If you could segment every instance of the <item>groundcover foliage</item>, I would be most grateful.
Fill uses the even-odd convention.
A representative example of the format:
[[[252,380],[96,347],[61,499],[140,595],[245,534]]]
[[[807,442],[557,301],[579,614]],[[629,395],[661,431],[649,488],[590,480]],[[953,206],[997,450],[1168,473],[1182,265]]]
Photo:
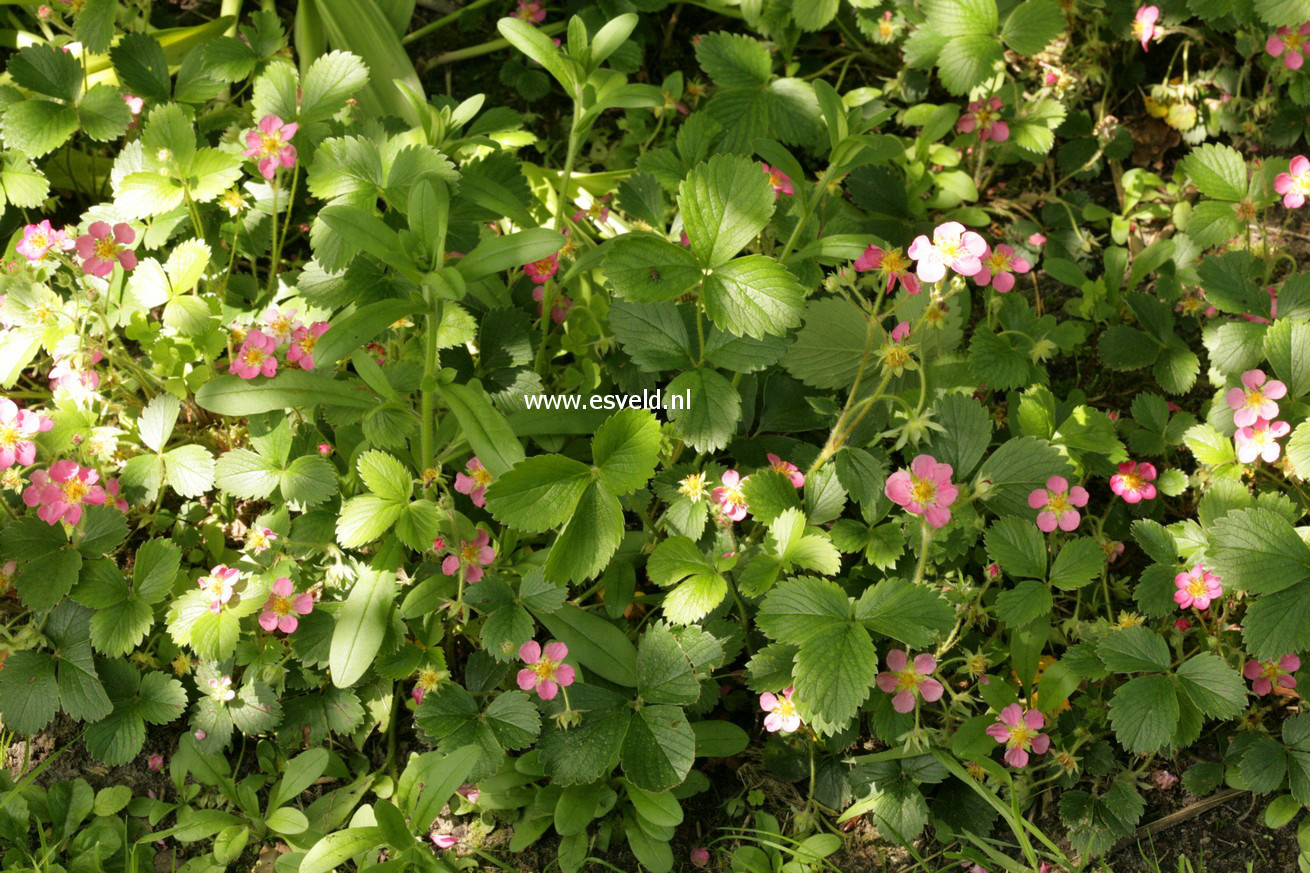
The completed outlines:
[[[472,4],[443,16],[404,0],[320,0],[260,5],[61,0],[6,3],[0,106],[0,503],[0,715],[9,769],[0,773],[0,852],[6,870],[455,870],[532,858],[527,868],[829,870],[846,842],[906,847],[920,870],[1089,870],[1141,824],[1149,791],[1237,789],[1268,797],[1263,823],[1280,829],[1310,804],[1310,716],[1299,710],[1300,653],[1310,649],[1310,293],[1299,214],[1309,194],[1306,0],[1173,0],[1158,7],[1092,0],[843,0]],[[60,756],[95,779],[42,776]]]

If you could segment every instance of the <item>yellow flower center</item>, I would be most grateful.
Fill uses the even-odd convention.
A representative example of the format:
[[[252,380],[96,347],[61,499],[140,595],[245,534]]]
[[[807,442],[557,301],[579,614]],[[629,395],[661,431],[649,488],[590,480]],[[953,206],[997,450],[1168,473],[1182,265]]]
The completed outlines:
[[[1285,48],[1285,52],[1291,52],[1300,51],[1304,39],[1298,30],[1294,29],[1282,38]]]
[[[486,487],[491,484],[493,478],[488,470],[484,468],[478,468],[472,471],[471,476],[475,483],[479,487]]]
[[[478,554],[481,548],[473,542],[462,544],[460,555],[462,561],[466,564],[473,564],[480,563],[478,559]]]
[[[911,491],[911,497],[914,502],[925,506],[934,502],[937,490],[937,485],[933,480],[920,478],[912,474],[913,485]]]
[[[705,476],[704,473],[694,473],[684,477],[680,482],[678,492],[689,498],[694,502],[698,502],[706,496]]]
[[[887,366],[896,369],[902,368],[906,366],[910,363],[911,357],[909,353],[904,349],[900,347],[893,347],[888,349],[885,358]]]
[[[9,448],[15,448],[19,440],[19,436],[17,431],[14,427],[7,425],[0,425],[0,447]]]
[[[32,311],[33,317],[36,322],[43,324],[51,318],[52,312],[46,303],[39,303]]]
[[[1121,474],[1122,480],[1126,489],[1132,491],[1140,490],[1145,483],[1141,476],[1133,472]]]
[[[746,500],[739,486],[726,486],[723,495],[725,502],[732,507],[742,507],[746,506]]]
[[[530,669],[539,680],[553,680],[556,672],[557,662],[553,661],[544,656],[535,664],[531,665]]]
[[[1147,32],[1147,23],[1140,19],[1138,19],[1133,22],[1132,31],[1135,38],[1140,41]]]
[[[994,116],[994,114],[989,108],[980,108],[975,113],[976,120],[979,127],[984,127],[988,125]]]
[[[904,256],[899,248],[893,248],[884,253],[882,264],[882,271],[889,274],[905,272],[909,266],[909,260]]]
[[[946,309],[934,302],[927,307],[923,316],[926,326],[939,328],[943,325],[946,317]]]
[[[416,683],[426,691],[434,690],[440,684],[442,677],[441,672],[433,668],[428,667],[421,671]]]
[[[1207,585],[1203,575],[1200,577],[1195,577],[1191,578],[1187,585],[1185,590],[1191,597],[1196,598],[1204,596],[1207,592]]]
[[[921,677],[915,671],[907,669],[906,671],[897,674],[897,680],[896,687],[898,691],[913,691],[917,690],[921,682]]]
[[[242,354],[242,361],[253,366],[259,366],[266,356],[261,350],[253,347],[248,347]]]
[[[281,138],[279,134],[269,134],[265,133],[261,134],[260,145],[260,150],[262,154],[272,157],[277,155],[278,153],[286,144]]]
[[[271,599],[271,610],[275,615],[282,616],[289,615],[293,610],[293,601],[291,597],[286,597],[278,595],[274,595]]]
[[[63,485],[63,491],[65,499],[68,503],[75,503],[80,502],[90,489],[79,478],[73,478]]]
[[[1274,680],[1282,674],[1281,666],[1276,662],[1272,661],[1266,662],[1262,665],[1262,670],[1261,674],[1263,678]]]
[[[1247,408],[1258,409],[1266,401],[1261,390],[1257,388],[1247,392],[1245,404]]]
[[[49,244],[49,240],[46,234],[42,232],[35,232],[29,238],[29,243],[33,246],[39,248],[44,248]]]
[[[291,319],[285,315],[280,314],[271,321],[270,326],[274,333],[279,334],[289,333],[291,330]]]
[[[112,235],[104,238],[96,240],[94,246],[94,253],[96,257],[102,260],[109,260],[114,258],[118,252],[118,246]]]
[[[776,714],[784,718],[790,718],[796,714],[796,709],[794,703],[786,697],[778,696],[776,704],[772,711]]]
[[[992,273],[1008,272],[1008,268],[1010,257],[1001,252],[995,250],[986,260],[987,266]]]
[[[893,23],[884,19],[879,22],[878,28],[880,36],[885,39],[890,39],[894,33]]]
[[[1038,732],[1029,728],[1024,724],[1019,726],[1010,728],[1010,737],[1007,745],[1011,748],[1023,748],[1027,746],[1036,735],[1037,737]]]
[[[1057,514],[1061,514],[1071,508],[1067,494],[1050,494],[1048,505],[1048,510]]]

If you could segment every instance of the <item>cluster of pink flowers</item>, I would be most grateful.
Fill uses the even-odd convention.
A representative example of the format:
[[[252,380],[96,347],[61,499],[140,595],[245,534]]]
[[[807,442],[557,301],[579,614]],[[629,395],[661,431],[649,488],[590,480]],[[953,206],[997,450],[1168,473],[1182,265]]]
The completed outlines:
[[[779,696],[771,692],[765,692],[759,697],[761,709],[767,713],[764,722],[765,729],[769,732],[793,733],[799,729],[802,722],[793,700],[794,686],[788,686]]]
[[[986,733],[999,743],[1006,744],[1004,759],[1011,767],[1024,768],[1029,761],[1030,753],[1043,754],[1050,748],[1050,736],[1039,732],[1045,726],[1045,717],[1040,711],[1023,709],[1017,702],[1004,708],[999,715],[996,722],[987,728]]]
[[[936,657],[926,653],[915,656],[912,661],[905,650],[893,649],[887,653],[886,661],[888,670],[877,674],[876,681],[878,688],[884,692],[893,695],[892,704],[895,712],[906,713],[913,711],[916,697],[920,697],[927,702],[935,702],[941,698],[945,689],[940,681],[931,677],[937,668]]]
[[[1234,387],[1227,392],[1225,399],[1233,414],[1233,422],[1239,428],[1234,436],[1239,461],[1244,464],[1254,463],[1259,457],[1271,464],[1279,458],[1281,447],[1277,440],[1287,435],[1291,429],[1287,422],[1275,420],[1279,413],[1278,400],[1286,396],[1287,386],[1279,380],[1269,380],[1263,371],[1257,369],[1244,372],[1241,378],[1241,387]]]
[[[912,514],[922,515],[932,528],[938,529],[949,523],[951,516],[950,506],[958,497],[958,487],[950,481],[953,471],[951,465],[940,462],[930,455],[920,454],[914,458],[908,470],[900,470],[890,475],[885,483],[885,493],[888,498]]]
[[[22,497],[24,504],[37,509],[37,517],[51,525],[64,521],[75,526],[82,517],[84,505],[103,505],[107,498],[105,489],[99,484],[99,474],[95,469],[81,466],[70,460],[60,460],[51,465],[49,470],[38,470],[31,473],[30,484],[24,491]]]
[[[1031,508],[1039,510],[1036,520],[1037,525],[1043,532],[1050,533],[1058,529],[1067,532],[1075,530],[1080,523],[1081,517],[1078,509],[1086,506],[1089,498],[1088,492],[1081,486],[1070,487],[1069,483],[1064,477],[1052,476],[1047,480],[1045,489],[1038,488],[1032,491],[1028,498],[1028,503]]]
[[[1127,461],[1118,465],[1118,472],[1110,478],[1111,491],[1128,503],[1135,504],[1145,500],[1153,500],[1157,494],[1157,487],[1153,484],[1157,477],[1156,467],[1146,462]]]
[[[1252,691],[1259,696],[1266,696],[1276,688],[1295,689],[1297,681],[1293,674],[1300,669],[1301,663],[1299,657],[1294,654],[1287,654],[1278,659],[1264,662],[1253,659],[1248,660],[1244,666],[1243,673],[1244,677],[1252,682]]]
[[[544,648],[532,639],[520,646],[520,658],[527,666],[517,673],[517,683],[522,691],[535,691],[542,700],[551,700],[555,698],[560,688],[572,685],[575,678],[573,666],[563,662],[569,651],[565,643],[556,641],[548,642]]]
[[[1188,571],[1178,573],[1175,578],[1176,591],[1174,597],[1175,602],[1183,609],[1194,608],[1205,611],[1213,601],[1221,597],[1223,593],[1220,578],[1209,571],[1201,564],[1197,564]]]
[[[467,473],[457,473],[454,483],[455,490],[459,493],[469,495],[474,505],[480,508],[485,506],[485,493],[494,479],[477,456],[473,456],[466,464]]]
[[[241,378],[253,379],[261,375],[271,377],[276,373],[278,365],[277,351],[284,346],[286,362],[305,370],[315,370],[314,352],[318,341],[329,328],[329,324],[321,320],[306,326],[298,320],[294,309],[280,310],[274,306],[265,311],[262,327],[252,329],[247,333],[239,350],[229,365],[229,371]]]
[[[41,261],[52,248],[61,251],[70,251],[76,246],[75,242],[69,238],[66,230],[57,230],[53,228],[50,221],[46,219],[36,224],[29,224],[24,227],[22,238],[15,250],[33,263]]]
[[[978,233],[968,230],[959,222],[949,221],[936,227],[931,238],[923,234],[915,238],[908,251],[909,257],[916,262],[915,270],[919,281],[933,283],[945,278],[949,269],[960,275],[973,278],[980,287],[990,285],[1001,293],[1008,293],[1015,285],[1014,274],[1028,273],[1033,265],[1007,244],[999,244],[993,249]],[[903,273],[905,265],[895,249],[896,256],[890,270],[885,265],[890,253],[866,251],[862,259],[869,269],[878,266],[875,259],[883,264],[881,268],[888,277],[888,291],[898,278],[910,293],[917,293],[919,289],[906,283]]]
[[[791,178],[780,169],[762,162],[761,166],[775,194],[775,200],[782,195],[794,195],[794,187]]]
[[[1295,27],[1285,25],[1280,27],[1266,39],[1265,47],[1266,53],[1275,58],[1281,58],[1284,66],[1289,70],[1295,71],[1300,69],[1304,63],[1306,50],[1304,45],[1310,34],[1310,21]]]
[[[16,464],[20,466],[29,466],[34,463],[36,451],[34,438],[40,433],[49,431],[53,426],[53,420],[45,416],[20,408],[9,398],[0,398],[0,470],[8,469]]]
[[[271,592],[258,618],[259,625],[266,631],[278,630],[285,634],[291,634],[298,628],[299,616],[311,614],[314,606],[314,595],[309,592],[296,593],[293,582],[287,577],[279,577],[273,584]]]
[[[980,142],[992,141],[1003,142],[1007,140],[1010,132],[1008,125],[1001,117],[1000,111],[1004,104],[1000,98],[995,96],[986,100],[974,101],[968,104],[967,110],[957,124],[957,131],[961,133],[971,133],[976,131]]]
[[[483,576],[483,568],[495,561],[495,550],[490,544],[489,534],[484,530],[479,530],[474,539],[461,541],[459,548],[448,554],[442,562],[441,569],[446,576],[454,576],[463,568],[465,572],[465,579],[469,582],[478,582]],[[434,548],[440,550],[444,548],[444,541],[439,539],[434,542]]]
[[[84,273],[101,278],[109,278],[116,263],[126,271],[133,270],[138,263],[135,252],[125,247],[135,242],[136,232],[126,223],[118,223],[112,226],[102,220],[89,224],[88,232],[77,239],[75,245],[76,253],[83,259],[82,266]]]
[[[264,116],[258,123],[257,127],[246,132],[246,140],[247,148],[243,154],[256,160],[259,173],[267,180],[271,180],[279,168],[288,168],[294,166],[297,160],[297,148],[289,143],[298,130],[298,124],[284,122],[278,115],[270,114]]]
[[[562,324],[567,318],[574,304],[571,298],[562,293],[557,293],[552,303],[551,310],[551,319],[557,324]],[[539,284],[532,290],[532,297],[538,304],[538,315],[542,314],[544,308],[545,290],[543,285]]]
[[[546,17],[546,10],[541,0],[518,0],[518,9],[513,13],[514,17],[531,24],[540,24]]]

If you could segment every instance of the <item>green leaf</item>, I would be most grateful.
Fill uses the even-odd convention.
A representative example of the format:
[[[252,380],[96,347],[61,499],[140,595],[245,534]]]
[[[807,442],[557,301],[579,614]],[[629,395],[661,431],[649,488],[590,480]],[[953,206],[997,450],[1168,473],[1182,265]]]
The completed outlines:
[[[380,537],[395,525],[400,516],[402,504],[372,495],[362,495],[349,499],[342,507],[336,526],[337,543],[346,548],[357,548]]]
[[[765,596],[757,617],[758,626],[773,639],[802,646],[821,633],[851,622],[851,609],[848,597],[838,584],[830,581],[799,576],[779,583]]]
[[[561,526],[572,516],[582,494],[592,483],[592,473],[585,464],[561,455],[541,455],[523,460],[495,480],[487,490],[487,507],[499,523],[530,533],[538,532]]]
[[[638,303],[646,304],[675,300],[695,288],[702,278],[703,272],[695,257],[688,249],[652,235],[633,233],[618,237],[609,245],[604,262],[604,272],[618,297]]]
[[[657,624],[651,627],[643,636],[638,647],[636,666],[638,682],[638,692],[644,701],[651,703],[688,705],[695,702],[700,697],[700,685],[692,671],[692,666],[672,632],[667,626]]]
[[[32,735],[44,728],[54,716],[58,708],[59,697],[54,660],[46,652],[20,651],[9,656],[0,675],[0,715],[8,728],[19,734]]]
[[[1168,676],[1152,675],[1133,679],[1116,690],[1111,702],[1109,712],[1110,723],[1119,742],[1129,752],[1135,754],[1150,754],[1164,748],[1172,739],[1180,717],[1179,702],[1172,682]]]
[[[622,744],[621,759],[625,776],[636,786],[651,792],[668,791],[682,783],[690,770],[695,754],[695,736],[680,706],[649,705],[635,711]]]
[[[651,372],[686,368],[693,364],[687,328],[673,303],[651,304],[632,303],[615,299],[610,306],[610,326],[623,349],[641,369]]]
[[[1043,579],[1046,574],[1046,546],[1042,534],[1032,523],[1015,518],[1003,518],[995,522],[987,531],[986,540],[988,554],[1010,575],[1025,578]]]
[[[618,500],[599,482],[591,482],[578,499],[570,519],[555,539],[545,565],[547,579],[555,583],[582,582],[599,574],[618,547],[623,535],[623,513]]]
[[[725,264],[755,238],[768,222],[773,212],[775,195],[759,164],[737,155],[717,155],[694,167],[679,187],[678,203],[692,251],[704,267],[717,268]],[[739,327],[734,333],[743,333]]]
[[[1193,426],[1185,432],[1183,439],[1184,443],[1200,463],[1213,468],[1236,462],[1233,441],[1219,432],[1211,425],[1203,423]]]
[[[114,33],[114,27],[119,7],[118,0],[87,0],[76,19],[74,33],[77,38],[84,46],[87,52],[101,56],[109,49]]]
[[[1246,707],[1247,694],[1241,675],[1218,655],[1203,653],[1192,657],[1179,668],[1176,674],[1180,689],[1205,716],[1222,719],[1233,718]]]
[[[874,327],[864,312],[852,302],[836,297],[810,299],[804,311],[804,326],[782,360],[789,373],[806,384],[819,389],[842,389],[850,387],[853,383],[866,349],[881,339],[882,331]]]
[[[1276,376],[1287,385],[1289,398],[1299,398],[1310,392],[1310,323],[1278,319],[1267,331],[1264,336],[1263,350]]]
[[[769,524],[783,512],[801,506],[797,490],[786,474],[771,469],[751,474],[740,485],[747,502],[751,516],[761,523]]]
[[[110,57],[121,84],[133,94],[153,103],[167,100],[171,94],[171,79],[168,67],[168,61],[161,44],[155,37],[144,33],[125,34],[109,51]]]
[[[559,251],[564,246],[565,238],[556,231],[544,228],[531,228],[502,236],[495,236],[485,239],[457,263],[457,268],[466,281],[473,281],[543,259]]]
[[[279,477],[278,482],[283,498],[288,501],[306,506],[317,504],[326,500],[337,492],[337,475],[336,470],[327,459],[317,455],[308,455],[294,459]]]
[[[375,396],[360,383],[333,379],[330,374],[299,370],[288,370],[271,379],[253,382],[229,375],[220,376],[205,383],[197,390],[195,398],[198,405],[207,410],[222,415],[239,418],[295,407],[338,406],[366,410],[374,409],[378,402]]]
[[[1065,29],[1065,16],[1056,0],[1025,0],[1008,15],[1002,28],[1001,37],[1009,47],[1020,54],[1031,56],[1039,53]]]
[[[333,685],[339,688],[347,688],[359,681],[368,670],[379,651],[388,628],[394,606],[395,576],[393,572],[361,568],[358,576],[336,617],[331,642],[329,664]]]
[[[39,94],[72,103],[76,97],[82,81],[81,64],[75,55],[50,44],[37,44],[21,49],[10,58],[7,69],[15,84]]]
[[[1043,583],[1031,579],[1022,581],[1014,588],[1001,593],[996,600],[996,611],[999,618],[1013,628],[1022,628],[1039,618],[1050,613],[1053,601],[1050,589]]]
[[[658,461],[661,436],[658,422],[651,413],[643,410],[629,409],[618,412],[601,425],[592,441],[593,460],[598,470],[601,483],[610,491],[617,494],[627,494],[644,487],[654,473]]]
[[[1171,658],[1167,644],[1161,636],[1140,625],[1113,632],[1102,638],[1097,645],[1097,653],[1105,668],[1115,673],[1149,672],[1165,671],[1170,668]]]
[[[938,639],[944,638],[955,624],[954,609],[932,589],[891,576],[865,590],[856,605],[855,618],[872,632],[898,640],[913,648],[926,648]]]
[[[235,449],[222,455],[215,464],[215,482],[222,491],[242,499],[264,499],[278,487],[277,467],[273,462],[263,456],[246,449]]]
[[[331,833],[321,838],[309,849],[300,862],[299,873],[330,873],[354,857],[368,851],[382,846],[385,842],[381,828],[374,826],[348,828]]]
[[[574,66],[554,44],[550,38],[538,31],[536,27],[517,18],[504,17],[497,21],[497,27],[501,34],[509,44],[543,67],[570,93],[574,90],[575,75]]]
[[[367,488],[374,494],[389,502],[398,502],[407,501],[411,496],[413,485],[412,477],[409,470],[399,460],[384,452],[372,450],[361,455],[357,463],[357,469],[361,479]]]
[[[553,637],[567,644],[571,656],[584,667],[605,679],[623,686],[634,688],[638,685],[637,670],[637,649],[619,628],[599,616],[567,604],[554,612],[546,613],[534,610],[537,617]]]
[[[1287,589],[1255,598],[1248,607],[1243,622],[1243,640],[1247,649],[1254,657],[1267,660],[1277,658],[1289,652],[1303,651],[1310,646],[1310,586],[1299,584]]]
[[[501,476],[525,457],[523,448],[504,416],[494,407],[480,383],[475,381],[466,383],[454,382],[438,386],[439,396],[458,420],[464,436],[485,467],[494,476]]]
[[[1237,203],[1246,197],[1248,185],[1245,160],[1238,151],[1227,145],[1207,143],[1194,148],[1182,162],[1182,168],[1202,195],[1212,198]]]
[[[347,52],[333,51],[318,57],[309,67],[304,76],[301,87],[300,108],[298,119],[302,124],[326,120],[345,107],[347,99],[360,90],[368,81],[368,69],[358,57]]]
[[[1062,547],[1051,569],[1049,581],[1053,586],[1068,590],[1083,587],[1099,576],[1106,562],[1106,554],[1098,542],[1090,537],[1080,537],[1069,541]]]
[[[69,139],[78,128],[79,122],[76,110],[70,106],[43,99],[36,98],[10,105],[4,112],[0,128],[8,145],[23,152],[32,157],[40,157],[56,149]]]
[[[184,445],[171,450],[161,455],[166,480],[172,489],[183,497],[200,497],[213,487],[215,463],[208,450],[198,445]]]
[[[705,279],[702,298],[706,313],[718,328],[738,336],[744,335],[759,338],[769,335],[780,335],[800,324],[804,303],[805,292],[792,273],[774,259],[761,255],[747,255],[717,267]]]
[[[35,611],[45,611],[51,609],[67,595],[77,581],[83,559],[81,553],[71,548],[62,548],[29,561],[23,565],[14,581],[14,585],[24,605]]]
[[[105,142],[117,139],[124,133],[131,122],[131,113],[118,89],[108,84],[99,84],[94,86],[84,94],[78,104],[78,117],[82,128],[90,139],[99,142]]]
[[[1003,49],[993,35],[976,34],[960,36],[950,40],[942,49],[936,62],[942,83],[951,94],[963,95],[980,83],[990,74],[997,63],[1003,59]],[[1020,31],[1020,39],[1039,39],[1040,33],[1030,36]]]
[[[1135,328],[1118,325],[1112,325],[1102,334],[1098,342],[1098,349],[1101,360],[1108,367],[1115,370],[1124,371],[1139,369],[1154,364],[1162,352],[1159,342],[1144,332]]]
[[[1273,593],[1293,586],[1310,578],[1310,549],[1285,518],[1268,509],[1254,508],[1234,511],[1217,520],[1210,530],[1209,567],[1224,580],[1225,586],[1254,593]]]
[[[698,452],[714,451],[726,446],[735,432],[741,417],[741,398],[736,389],[723,375],[710,368],[696,368],[682,373],[665,386],[666,411],[681,438]],[[685,408],[672,405],[671,398],[678,398],[680,403],[689,395],[690,399]]]
[[[950,464],[953,468],[955,479],[962,479],[970,475],[991,442],[992,421],[985,408],[977,401],[964,394],[950,394],[940,398],[934,406],[934,420],[943,427],[945,431],[933,431],[925,449],[940,461]]]
[[[796,701],[801,712],[814,727],[824,733],[831,733],[842,728],[853,718],[868,695],[877,673],[877,658],[872,641],[863,625],[848,621],[828,625],[809,638],[796,655],[794,672]]]
[[[1031,437],[1019,437],[1007,441],[997,448],[980,466],[978,476],[992,484],[982,499],[997,513],[1029,520],[1033,517],[1031,508],[1027,504],[1028,496],[1034,488],[1041,487],[1052,476],[1071,477],[1072,469],[1061,452],[1046,441]]]

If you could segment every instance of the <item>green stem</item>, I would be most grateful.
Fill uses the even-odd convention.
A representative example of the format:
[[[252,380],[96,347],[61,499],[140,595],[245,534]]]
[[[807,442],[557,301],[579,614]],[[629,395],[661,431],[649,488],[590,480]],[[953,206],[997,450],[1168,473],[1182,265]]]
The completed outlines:
[[[444,299],[436,298],[434,311],[425,316],[424,347],[424,375],[422,383],[420,422],[420,467],[424,471],[432,465],[434,448],[436,379],[440,362],[438,342],[438,331],[444,315]],[[434,295],[430,287],[425,287],[425,291],[431,299]],[[433,305],[430,298],[429,307]]]
[[[926,518],[921,518],[921,540],[919,557],[912,580],[912,584],[917,585],[921,583],[925,572],[927,556],[933,536],[933,529],[928,523]]]
[[[425,25],[403,37],[401,43],[407,45],[456,21],[465,13],[487,5],[492,0],[473,0],[475,1]]]
[[[274,188],[274,206],[272,218],[274,233],[272,259],[267,293],[272,294],[275,289],[277,276],[280,270],[281,255],[288,231],[293,210],[299,175],[299,162],[292,167],[292,181],[286,205],[286,214],[280,235],[277,233],[276,184]]]
[[[431,61],[432,66],[444,65],[493,53],[509,47],[509,42],[504,39],[498,39],[477,45],[442,53]],[[557,22],[537,28],[539,32],[548,36],[552,36],[563,31],[566,26],[566,22]]]

